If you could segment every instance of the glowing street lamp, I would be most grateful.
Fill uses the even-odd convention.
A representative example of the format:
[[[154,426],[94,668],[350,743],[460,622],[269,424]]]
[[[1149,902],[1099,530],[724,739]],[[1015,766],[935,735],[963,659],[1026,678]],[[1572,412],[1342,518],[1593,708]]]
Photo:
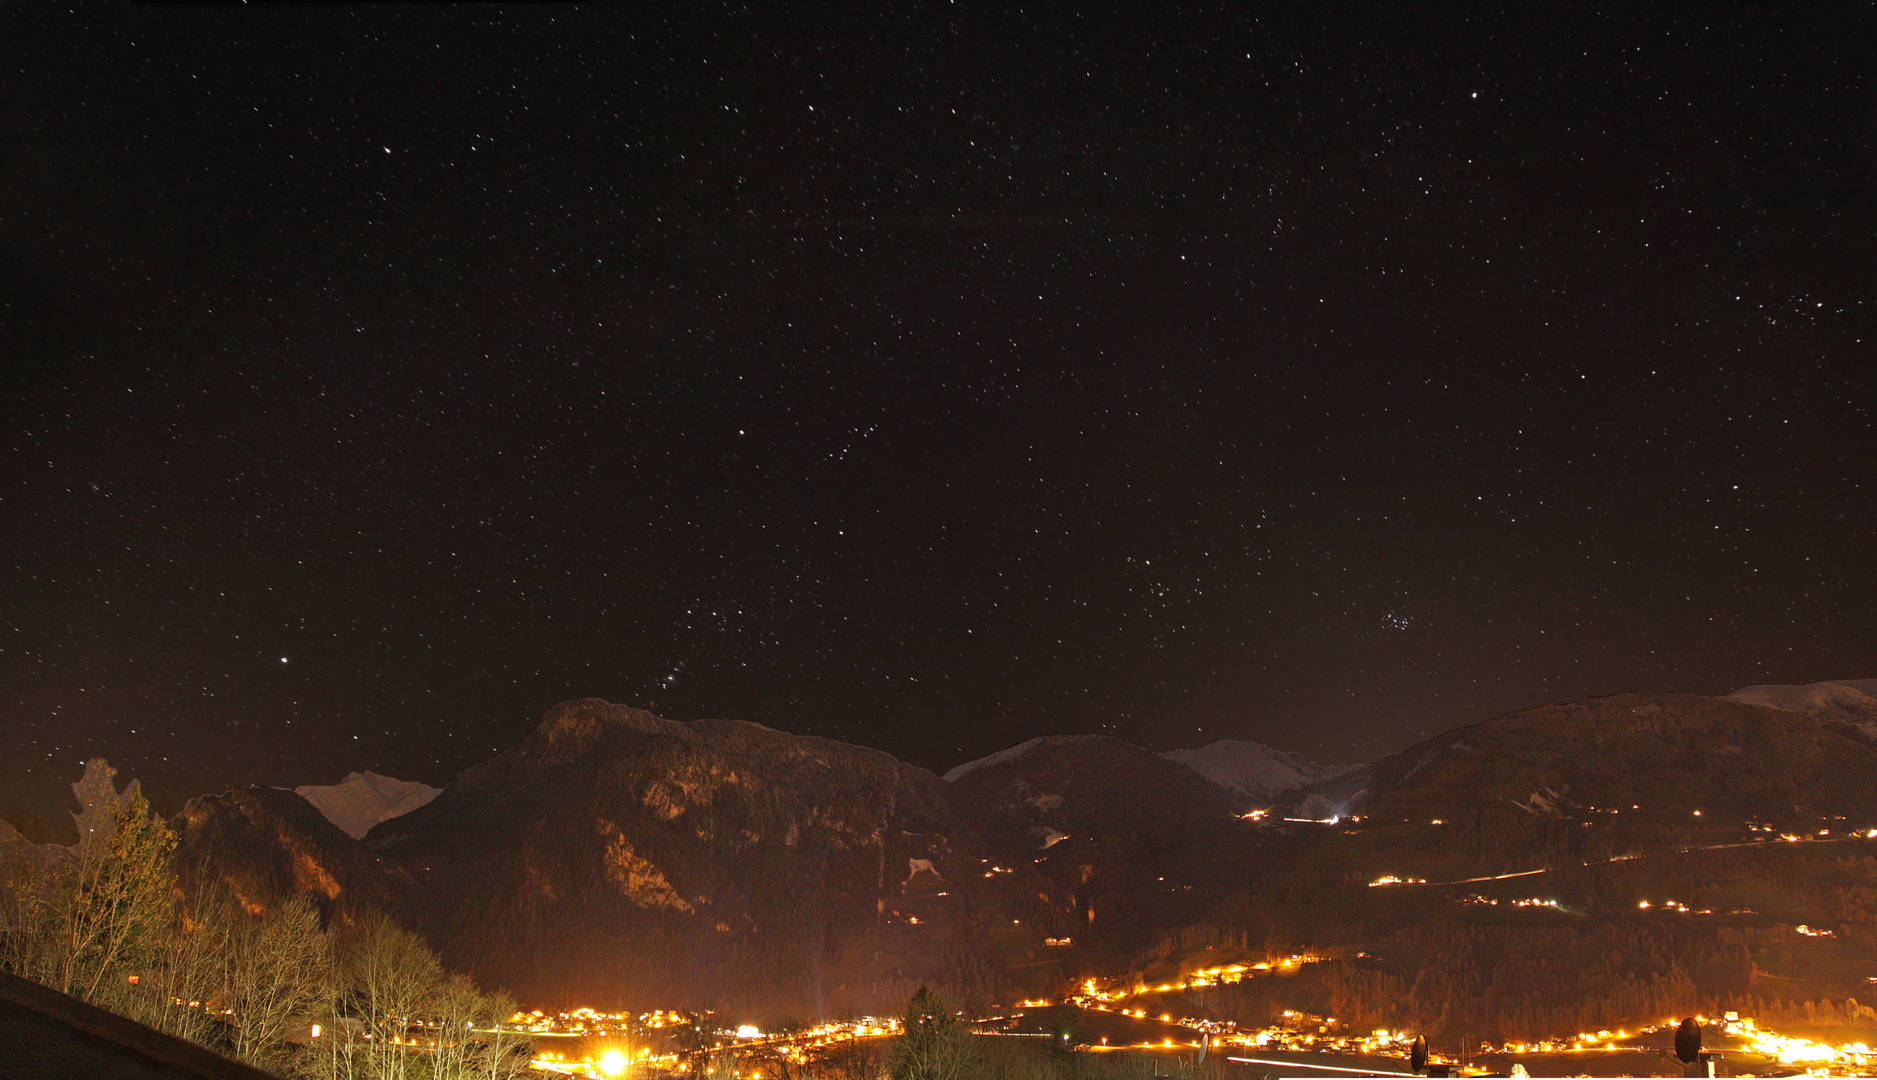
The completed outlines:
[[[601,1072],[610,1077],[623,1075],[627,1066],[627,1059],[621,1051],[614,1049],[605,1052],[602,1056],[599,1065]]]

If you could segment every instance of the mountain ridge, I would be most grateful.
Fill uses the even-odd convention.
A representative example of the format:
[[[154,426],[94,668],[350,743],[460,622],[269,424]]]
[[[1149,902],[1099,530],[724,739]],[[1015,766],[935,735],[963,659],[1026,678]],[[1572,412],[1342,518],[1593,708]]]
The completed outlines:
[[[453,963],[540,1000],[642,999],[703,1004],[759,995],[816,1010],[883,1006],[908,994],[922,977],[981,992],[996,981],[972,944],[971,926],[988,899],[977,895],[982,864],[975,834],[957,818],[937,776],[876,750],[735,721],[672,721],[596,698],[557,705],[522,742],[465,773],[433,801],[372,831],[370,849],[412,875],[425,899],[417,918]]]
[[[1331,925],[1330,904],[1394,902],[1364,884],[1380,872],[1439,882],[1737,843],[1743,822],[1808,836],[1820,829],[1877,826],[1865,792],[1877,784],[1877,752],[1833,719],[1735,698],[1628,693],[1523,709],[1445,732],[1378,761],[1284,791],[1263,817],[1243,814],[1251,785],[1234,790],[1179,760],[1106,735],[1041,736],[939,776],[874,749],[733,720],[675,721],[592,697],[558,704],[518,743],[462,773],[437,796],[353,839],[303,799],[279,789],[247,789],[193,800],[180,821],[187,858],[229,862],[252,893],[309,891],[330,911],[368,902],[400,912],[458,968],[540,1004],[734,1005],[814,1015],[889,1008],[923,982],[961,998],[1012,1000],[1177,953],[1176,941],[1276,941]],[[1225,760],[1302,770],[1309,761],[1255,744],[1225,740],[1209,745]]]

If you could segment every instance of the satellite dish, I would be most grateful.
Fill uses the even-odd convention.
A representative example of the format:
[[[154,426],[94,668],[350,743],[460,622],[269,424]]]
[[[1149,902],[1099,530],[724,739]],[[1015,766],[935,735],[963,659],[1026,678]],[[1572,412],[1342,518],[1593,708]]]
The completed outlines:
[[[1414,1074],[1419,1075],[1425,1072],[1428,1060],[1428,1051],[1425,1037],[1418,1034],[1410,1049],[1410,1069]]]
[[[1675,1040],[1675,1048],[1677,1056],[1683,1063],[1692,1065],[1698,1061],[1702,1042],[1700,1026],[1693,1017],[1684,1019],[1676,1029]]]

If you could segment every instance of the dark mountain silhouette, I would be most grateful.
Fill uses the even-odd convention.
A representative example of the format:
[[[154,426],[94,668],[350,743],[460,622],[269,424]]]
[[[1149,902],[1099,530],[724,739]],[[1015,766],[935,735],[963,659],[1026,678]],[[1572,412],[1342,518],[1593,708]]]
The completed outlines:
[[[414,878],[418,921],[452,963],[534,1001],[760,1005],[810,1015],[849,1008],[886,1009],[926,981],[982,996],[996,987],[975,927],[1001,915],[993,889],[983,888],[985,857],[936,776],[873,750],[734,721],[672,722],[642,711],[589,698],[557,706],[522,744],[465,773],[432,802],[374,828],[366,845]]]
[[[1566,819],[1586,809],[1650,818],[1664,811],[1683,818],[1698,809],[1718,820],[1868,813],[1870,781],[1877,778],[1877,749],[1811,716],[1727,699],[1675,694],[1624,694],[1526,710],[1444,733],[1342,777],[1297,790],[1283,804],[1303,816],[1360,815],[1379,820],[1410,821],[1507,810],[1532,818]]]
[[[1195,829],[1213,831],[1234,819],[1235,803],[1218,787],[1187,767],[1114,737],[1094,735],[1048,736],[950,771],[946,776],[961,809],[1003,855],[1032,858],[1064,837],[1080,836],[1097,844],[1124,843],[1133,848],[1184,844]]]
[[[985,837],[1003,868],[1039,872],[1051,886],[1044,894],[1058,912],[1066,908],[1070,917],[1051,928],[1074,939],[1081,964],[1097,966],[1125,957],[1208,902],[1228,863],[1243,869],[1253,850],[1252,830],[1236,816],[1236,797],[1187,767],[1114,737],[1082,735],[1044,737],[952,770],[946,775],[961,814]]]

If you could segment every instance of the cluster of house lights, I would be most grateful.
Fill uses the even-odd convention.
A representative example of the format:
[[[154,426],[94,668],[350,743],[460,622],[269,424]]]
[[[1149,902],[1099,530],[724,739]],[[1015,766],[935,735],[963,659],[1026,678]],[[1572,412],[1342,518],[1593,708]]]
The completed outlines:
[[[1339,1030],[1338,1020],[1286,1010],[1281,1023],[1254,1030],[1240,1030],[1235,1023],[1160,1014],[1157,1018],[1209,1038],[1217,1051],[1277,1051],[1403,1057],[1415,1039],[1411,1032],[1377,1029],[1365,1033]],[[1866,1074],[1877,1061],[1877,1052],[1863,1042],[1833,1045],[1763,1030],[1752,1019],[1730,1012],[1720,1019],[1696,1018],[1701,1025],[1741,1044],[1733,1053],[1758,1054],[1785,1066],[1802,1066],[1813,1076]],[[825,1025],[784,1035],[768,1035],[751,1026],[721,1033],[713,1050],[764,1048],[797,1062],[813,1059],[818,1052],[847,1040],[896,1035],[901,1028],[894,1019],[864,1018],[854,1022]],[[1138,994],[1174,992],[1236,982],[1261,971],[1283,970],[1321,958],[1295,955],[1273,963],[1227,965],[1194,973],[1180,981],[1103,990],[1091,980],[1062,1003],[1148,1020],[1145,1008],[1117,1007],[1118,1002]],[[675,1026],[690,1022],[679,1013],[616,1014],[584,1009],[559,1014],[519,1013],[510,1020],[515,1028],[541,1034],[600,1035]],[[609,1078],[648,1066],[682,1074],[687,1066],[674,1054],[620,1046],[577,1057],[548,1052],[531,1062],[537,1070],[564,1075]],[[1481,1044],[1481,1053],[1498,1055],[1659,1049],[1633,1045],[1632,1040],[1675,1030],[1676,1020],[1634,1029],[1602,1030],[1553,1039]],[[1199,1046],[1198,1039],[1177,1042],[1169,1036],[1133,1044],[1141,1050]],[[1023,1008],[1048,1007],[1050,1000],[1022,1001]]]
[[[1742,1043],[1739,1049],[1725,1052],[1762,1055],[1786,1066],[1806,1066],[1811,1075],[1828,1075],[1834,1067],[1850,1075],[1867,1075],[1869,1067],[1877,1063],[1877,1052],[1863,1042],[1833,1045],[1778,1034],[1760,1028],[1754,1020],[1729,1012],[1719,1019],[1696,1017],[1698,1023]],[[1680,1022],[1676,1020],[1665,1020],[1660,1024],[1629,1030],[1586,1032],[1565,1038],[1530,1042],[1508,1042],[1499,1047],[1482,1046],[1483,1053],[1520,1054],[1621,1049],[1617,1044],[1644,1035],[1673,1031]],[[1634,1049],[1656,1049],[1652,1047],[1630,1047]]]
[[[809,1061],[819,1051],[853,1039],[898,1035],[901,1023],[895,1018],[863,1017],[851,1022],[831,1023],[784,1034],[768,1034],[751,1025],[716,1032],[708,1053],[762,1048],[795,1062]],[[519,1029],[542,1035],[619,1037],[625,1039],[661,1028],[686,1026],[692,1021],[680,1012],[611,1013],[586,1008],[551,1015],[540,1011],[517,1013],[509,1023]],[[656,1068],[664,1072],[685,1073],[689,1066],[674,1052],[657,1050],[648,1045],[601,1045],[583,1053],[541,1052],[530,1063],[535,1070],[569,1076],[611,1078],[629,1074],[628,1070]]]
[[[1311,955],[1293,955],[1274,962],[1265,961],[1249,964],[1242,963],[1218,966],[1193,972],[1178,979],[1155,984],[1141,982],[1102,986],[1094,979],[1086,980],[1078,991],[1068,996],[1066,1003],[1094,1010],[1115,1012],[1144,1018],[1145,1010],[1115,1009],[1114,1004],[1143,994],[1168,993],[1214,986],[1235,984],[1246,978],[1262,973],[1291,971],[1304,964],[1317,962],[1323,958]],[[1052,1003],[1046,1000],[1034,1000],[1021,1003],[1026,1008],[1045,1007]]]

